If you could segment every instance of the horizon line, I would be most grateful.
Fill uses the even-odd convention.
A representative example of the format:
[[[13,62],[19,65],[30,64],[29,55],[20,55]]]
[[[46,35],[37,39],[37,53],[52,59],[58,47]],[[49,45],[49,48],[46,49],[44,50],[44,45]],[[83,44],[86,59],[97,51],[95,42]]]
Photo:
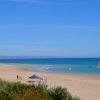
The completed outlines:
[[[100,57],[71,57],[59,56],[0,56],[0,59],[19,59],[17,58],[21,59],[19,58],[26,59],[39,58],[100,58]]]

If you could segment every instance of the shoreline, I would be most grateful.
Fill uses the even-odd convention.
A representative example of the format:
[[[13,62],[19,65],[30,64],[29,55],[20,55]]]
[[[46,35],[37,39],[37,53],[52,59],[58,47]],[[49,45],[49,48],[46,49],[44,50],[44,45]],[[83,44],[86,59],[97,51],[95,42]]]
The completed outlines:
[[[11,66],[16,67],[18,67],[18,69],[23,70],[29,72],[35,72],[40,73],[44,73],[49,74],[47,73],[54,74],[60,74],[67,75],[65,74],[70,75],[84,76],[96,77],[100,77],[100,75],[94,74],[90,74],[78,73],[64,72],[59,72],[45,71],[39,71],[38,69],[42,68],[40,65],[36,64],[6,64],[2,63],[2,65],[0,62],[0,66],[3,66],[1,65],[6,66],[13,67]],[[28,68],[32,68],[34,70],[28,70]]]
[[[14,66],[24,67],[25,68],[26,67],[28,69],[24,69],[31,72],[39,72],[48,73],[52,73],[65,74],[73,74],[78,75],[76,74],[80,75],[84,75],[95,76],[100,76],[100,74],[96,74],[86,73],[81,73],[77,72],[79,73],[75,72],[77,73],[73,72],[61,72],[53,71],[49,71],[43,70],[44,69],[40,63],[40,65],[38,64],[23,64],[11,63],[12,64],[6,63],[0,63],[0,65],[7,65],[11,66],[9,65]],[[42,69],[42,70],[41,70],[41,69]]]
[[[28,83],[27,80],[28,82],[28,77],[29,77],[35,74],[36,75],[44,79],[48,79],[47,80],[46,84],[50,87],[59,86],[66,87],[70,93],[74,96],[78,96],[82,99],[80,100],[100,100],[100,76],[90,75],[80,74],[66,73],[62,73],[46,72],[42,72],[32,71],[28,71],[27,68],[32,67],[34,66],[24,66],[23,66],[4,64],[0,64],[0,78],[5,80],[12,81],[16,82],[17,80],[16,76],[18,75],[22,77],[22,81],[20,82],[24,83]],[[34,67],[35,69],[40,68],[40,66],[35,66]]]

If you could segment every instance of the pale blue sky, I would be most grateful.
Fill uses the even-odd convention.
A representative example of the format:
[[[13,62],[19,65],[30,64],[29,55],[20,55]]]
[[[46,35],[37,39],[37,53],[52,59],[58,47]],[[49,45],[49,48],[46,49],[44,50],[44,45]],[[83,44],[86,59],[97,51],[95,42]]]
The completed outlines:
[[[0,0],[0,55],[3,56],[45,56],[64,57],[100,57],[100,0]]]

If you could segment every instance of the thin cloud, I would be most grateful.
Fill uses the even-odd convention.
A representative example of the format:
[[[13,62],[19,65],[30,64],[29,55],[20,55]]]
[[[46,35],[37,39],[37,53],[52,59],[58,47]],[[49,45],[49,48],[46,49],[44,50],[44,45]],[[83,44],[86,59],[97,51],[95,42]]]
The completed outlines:
[[[84,4],[88,4],[88,2],[50,2],[39,0],[11,0],[9,1],[18,2],[31,3],[36,3],[40,4],[38,3],[45,4],[64,4],[71,5]]]
[[[54,51],[58,50],[63,51],[70,50],[74,50],[71,48],[65,48],[51,47],[38,47],[25,45],[0,45],[0,49],[11,49],[24,50],[28,50],[35,51],[33,50],[38,51],[42,50],[45,51],[43,50],[50,51]]]
[[[91,31],[89,32],[94,31],[98,32],[96,31],[100,32],[100,26],[71,26],[63,25],[49,24],[34,25],[19,24],[10,24],[6,25],[0,25],[0,30],[5,30],[18,29],[19,31],[19,29],[23,31],[28,30],[31,32],[33,32],[33,31],[42,33],[43,31],[43,33],[54,32],[68,32],[66,31],[75,32],[73,31],[77,32],[75,31],[83,32],[81,31],[85,32],[84,31],[88,32]],[[38,29],[42,31],[41,32],[39,31],[38,30]]]
[[[48,4],[52,4],[54,2],[47,2],[36,0],[11,0],[9,1],[19,2],[32,3],[39,3]]]

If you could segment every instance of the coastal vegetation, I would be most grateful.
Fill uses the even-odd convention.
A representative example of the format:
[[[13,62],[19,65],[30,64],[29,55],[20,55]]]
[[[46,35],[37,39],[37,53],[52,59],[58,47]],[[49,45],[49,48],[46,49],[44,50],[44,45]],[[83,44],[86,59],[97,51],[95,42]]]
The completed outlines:
[[[26,84],[18,82],[11,82],[5,81],[1,79],[0,80],[0,100],[80,100],[80,98],[78,97],[73,97],[70,92],[67,92],[69,91],[65,88],[62,88],[61,86],[49,88],[44,84],[40,84],[40,82],[38,85],[30,84]]]

